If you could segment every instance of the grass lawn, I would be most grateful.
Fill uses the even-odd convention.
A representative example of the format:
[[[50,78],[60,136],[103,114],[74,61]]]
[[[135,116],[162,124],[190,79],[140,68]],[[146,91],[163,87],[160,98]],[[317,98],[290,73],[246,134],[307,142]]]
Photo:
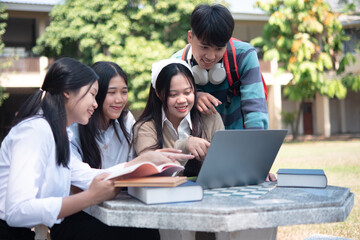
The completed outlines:
[[[303,239],[314,234],[324,234],[353,239],[360,240],[360,138],[346,141],[327,141],[288,143],[283,144],[273,165],[271,172],[274,173],[280,168],[320,168],[324,170],[327,176],[328,181],[328,185],[332,185],[350,188],[351,192],[354,193],[354,205],[352,210],[345,222],[289,226],[279,227],[278,232],[277,239],[287,239],[292,240]]]

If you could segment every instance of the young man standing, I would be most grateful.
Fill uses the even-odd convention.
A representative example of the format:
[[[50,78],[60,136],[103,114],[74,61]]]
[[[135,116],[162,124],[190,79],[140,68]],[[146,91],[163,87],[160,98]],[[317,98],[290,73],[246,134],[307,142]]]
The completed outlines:
[[[188,41],[191,46],[187,54],[184,54],[185,48],[179,51],[172,56],[176,58],[184,58],[192,67],[199,92],[197,93],[198,103],[197,107],[201,113],[211,114],[218,111],[222,117],[226,129],[268,129],[268,113],[258,58],[255,48],[248,43],[243,42],[231,39],[234,27],[234,20],[231,14],[227,8],[219,4],[211,6],[204,4],[195,8],[191,16],[191,31],[188,31]],[[232,41],[235,49],[238,74],[240,78],[240,91],[239,95],[231,94],[223,62],[226,46],[229,41]]]

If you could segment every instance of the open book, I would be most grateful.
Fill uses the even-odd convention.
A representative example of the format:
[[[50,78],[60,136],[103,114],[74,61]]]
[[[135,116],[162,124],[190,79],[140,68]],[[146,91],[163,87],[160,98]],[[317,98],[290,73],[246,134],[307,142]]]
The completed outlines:
[[[112,172],[105,180],[116,178],[121,179],[133,178],[138,177],[144,177],[153,175],[160,176],[171,176],[184,169],[184,167],[180,165],[173,163],[168,163],[156,166],[154,163],[150,162],[144,162],[142,163],[123,168]]]

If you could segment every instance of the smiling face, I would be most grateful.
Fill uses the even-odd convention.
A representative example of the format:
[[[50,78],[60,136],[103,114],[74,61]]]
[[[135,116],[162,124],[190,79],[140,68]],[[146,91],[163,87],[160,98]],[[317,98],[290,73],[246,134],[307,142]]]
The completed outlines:
[[[226,49],[226,45],[222,47],[218,47],[214,45],[211,45],[200,40],[190,31],[188,33],[188,42],[191,44],[193,57],[201,68],[204,69],[208,70],[214,67],[214,65],[220,61],[222,59]]]
[[[98,106],[95,98],[98,92],[98,83],[96,80],[94,83],[86,85],[80,88],[79,91],[72,91],[64,93],[65,98],[67,99],[65,106],[67,117],[67,126],[69,126],[73,123],[78,123],[84,125],[86,125],[97,107]]]
[[[115,77],[111,78],[111,79],[109,83],[108,90],[105,99],[103,103],[103,112],[105,120],[107,124],[105,125],[108,125],[109,121],[112,120],[119,118],[123,109],[124,109],[128,100],[128,86],[127,86],[125,81],[121,76],[117,75]]]
[[[179,74],[175,75],[171,78],[169,93],[167,101],[167,108],[165,111],[166,116],[176,129],[183,118],[190,112],[194,105],[194,101],[195,97],[194,93],[194,89],[187,78],[183,74]]]

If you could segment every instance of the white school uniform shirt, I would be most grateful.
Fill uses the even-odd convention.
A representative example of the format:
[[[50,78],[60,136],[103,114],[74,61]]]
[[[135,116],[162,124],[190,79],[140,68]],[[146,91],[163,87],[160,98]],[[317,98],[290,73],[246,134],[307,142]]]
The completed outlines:
[[[61,209],[62,203],[62,198],[68,196],[70,192],[70,185],[72,184],[83,189],[87,188],[95,176],[105,171],[96,169],[92,169],[87,165],[75,159],[75,155],[71,154],[69,168],[56,165],[56,151],[54,138],[49,124],[41,115],[25,120],[13,127],[1,144],[0,155],[0,219],[5,220],[10,226],[19,227],[26,227],[30,228],[36,225],[41,224],[51,227],[56,223],[60,223],[62,219],[57,219]],[[113,168],[123,168],[122,164]]]
[[[164,125],[168,128],[174,140],[185,139],[189,137],[191,133],[192,127],[192,126],[190,111],[185,117],[180,123],[176,131],[173,125],[170,121],[166,116],[164,109],[162,107],[162,127],[164,127]]]
[[[125,136],[120,127],[120,124],[116,118],[115,122],[115,126],[120,138],[120,142],[115,132],[113,125],[110,125],[106,130],[101,132],[101,137],[100,141],[96,140],[98,144],[100,151],[102,159],[102,168],[105,169],[121,163],[127,162],[131,160],[135,157],[135,152],[133,147],[130,146],[126,140]],[[81,148],[80,138],[79,137],[78,124],[72,124],[69,129],[72,131],[73,137],[71,141],[71,145],[74,151],[78,155],[78,159],[82,159],[83,154]],[[132,128],[135,122],[135,119],[131,113],[130,111],[124,118],[124,125],[127,131],[130,135],[130,143],[132,140]]]

